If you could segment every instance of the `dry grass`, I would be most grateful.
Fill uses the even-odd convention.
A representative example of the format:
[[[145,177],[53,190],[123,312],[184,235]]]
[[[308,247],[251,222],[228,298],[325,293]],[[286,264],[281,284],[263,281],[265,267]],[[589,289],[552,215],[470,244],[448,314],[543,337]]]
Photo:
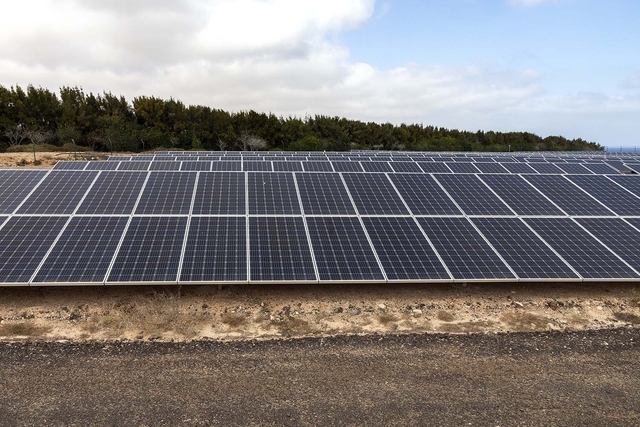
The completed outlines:
[[[377,321],[381,324],[386,326],[390,323],[394,323],[398,321],[398,317],[388,314],[382,314],[380,315],[379,315]]]
[[[455,320],[455,316],[453,314],[443,310],[439,310],[436,314],[437,319],[444,322],[452,322]]]
[[[549,318],[531,313],[514,311],[503,314],[500,319],[504,323],[511,329],[515,331],[528,331],[545,330],[551,321]]]
[[[50,327],[45,327],[37,325],[32,322],[21,322],[17,323],[7,323],[0,325],[0,336],[7,337],[25,336],[26,337],[41,337],[45,335],[52,330]]]
[[[225,313],[222,315],[221,322],[224,324],[232,328],[237,328],[247,323],[247,319],[244,315],[236,313]]]
[[[618,313],[614,313],[614,316],[617,320],[636,325],[640,324],[640,316],[635,315],[630,313],[626,313],[616,312]]]
[[[278,330],[281,334],[289,336],[299,336],[308,334],[312,332],[312,329],[309,323],[305,320],[299,318],[291,317],[287,317],[282,320],[276,320],[270,321],[269,326],[274,328]]]

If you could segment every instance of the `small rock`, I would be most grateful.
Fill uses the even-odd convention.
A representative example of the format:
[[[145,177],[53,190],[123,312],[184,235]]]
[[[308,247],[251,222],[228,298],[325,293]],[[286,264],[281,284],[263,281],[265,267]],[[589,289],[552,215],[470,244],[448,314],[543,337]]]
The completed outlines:
[[[339,308],[336,308],[335,312],[338,313],[343,313],[343,311],[344,311],[342,307],[337,307]]]
[[[383,310],[387,308],[385,304],[381,303],[377,305],[378,308]]]
[[[152,335],[147,338],[151,341],[159,340],[161,337],[158,335]]]
[[[205,309],[209,307],[208,304],[204,303],[203,303],[201,307],[203,309]]]
[[[420,315],[424,312],[420,309],[413,309],[412,312],[414,314]]]
[[[520,302],[516,301],[515,300],[512,304],[517,308],[524,308],[524,304]]]
[[[137,335],[135,338],[138,340],[141,340],[145,337],[142,335]]]

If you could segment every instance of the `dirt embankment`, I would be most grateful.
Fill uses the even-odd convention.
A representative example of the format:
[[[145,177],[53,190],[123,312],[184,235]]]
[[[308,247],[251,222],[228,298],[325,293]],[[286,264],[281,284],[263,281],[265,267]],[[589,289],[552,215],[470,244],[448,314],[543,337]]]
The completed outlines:
[[[82,339],[184,340],[206,338],[227,340],[351,334],[420,333],[444,332],[453,333],[487,333],[515,331],[582,330],[640,326],[640,291],[635,284],[574,284],[393,285],[309,286],[226,286],[221,290],[214,286],[152,288],[144,287],[56,288],[5,288],[0,290],[0,339],[41,338],[49,340]]]
[[[16,153],[0,153],[0,169],[7,168],[36,168],[49,169],[59,161],[64,160],[104,160],[108,157],[108,153],[79,152],[75,153],[71,152],[36,152],[36,160],[34,164],[34,156],[32,152],[18,152]]]

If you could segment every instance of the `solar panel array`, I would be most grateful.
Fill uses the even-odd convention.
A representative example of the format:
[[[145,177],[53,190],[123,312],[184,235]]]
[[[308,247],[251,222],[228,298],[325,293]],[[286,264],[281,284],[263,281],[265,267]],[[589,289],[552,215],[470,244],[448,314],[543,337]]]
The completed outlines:
[[[630,154],[613,156],[600,153],[446,153],[355,151],[340,153],[304,152],[160,152],[150,155],[110,157],[108,161],[58,162],[52,170],[0,170],[0,285],[131,284],[419,282],[640,280],[640,175],[634,174],[640,158]]]

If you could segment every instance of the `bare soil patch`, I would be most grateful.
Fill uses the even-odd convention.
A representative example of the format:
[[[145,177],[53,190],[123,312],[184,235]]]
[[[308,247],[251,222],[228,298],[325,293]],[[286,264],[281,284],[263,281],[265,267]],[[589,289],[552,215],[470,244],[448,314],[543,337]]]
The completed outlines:
[[[331,286],[327,285],[267,285],[226,286],[220,291],[216,286],[168,287],[0,288],[0,339],[34,337],[50,340],[110,340],[115,339],[179,341],[206,338],[228,340],[354,334],[421,333],[493,333],[515,331],[587,330],[626,327],[635,329],[640,323],[637,284],[582,283],[545,284],[348,285]]]
[[[109,157],[109,153],[85,152],[79,152],[74,154],[73,152],[36,152],[36,160],[34,164],[34,157],[32,152],[16,152],[14,153],[0,153],[0,169],[9,168],[49,169],[59,161],[64,160],[105,160]]]

